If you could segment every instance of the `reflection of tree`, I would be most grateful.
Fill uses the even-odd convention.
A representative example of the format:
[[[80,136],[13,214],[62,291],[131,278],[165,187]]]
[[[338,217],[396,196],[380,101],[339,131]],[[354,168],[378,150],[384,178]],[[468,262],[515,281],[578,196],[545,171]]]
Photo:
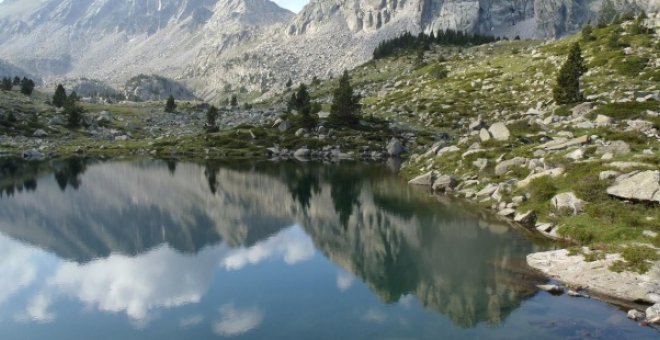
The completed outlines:
[[[310,201],[313,195],[320,193],[319,177],[318,170],[309,166],[303,165],[297,167],[293,167],[288,171],[283,171],[282,177],[290,192],[292,199],[300,204],[305,211],[310,207]]]
[[[220,168],[220,164],[214,161],[208,161],[205,165],[204,173],[207,180],[208,186],[211,193],[215,195],[217,192],[219,183],[217,177],[218,172]]]
[[[67,186],[71,186],[74,190],[78,190],[81,184],[80,174],[81,176],[86,169],[86,165],[84,160],[79,158],[72,158],[63,162],[64,164],[60,166],[54,166],[61,169],[55,172],[54,176],[61,190],[64,191],[66,190]]]
[[[170,172],[171,175],[174,175],[176,171],[177,164],[177,160],[175,159],[169,159],[165,161],[169,172]]]
[[[347,226],[350,217],[353,212],[354,206],[359,205],[359,196],[362,189],[360,184],[361,180],[361,176],[350,170],[350,168],[342,167],[336,167],[329,170],[328,178],[331,188],[330,196],[331,196],[334,208],[339,215],[339,220],[343,226]]]
[[[40,164],[36,162],[14,161],[13,160],[0,162],[0,198],[4,196],[11,197],[17,192],[27,191],[28,192],[37,190],[37,182],[35,178],[38,174],[40,170]]]

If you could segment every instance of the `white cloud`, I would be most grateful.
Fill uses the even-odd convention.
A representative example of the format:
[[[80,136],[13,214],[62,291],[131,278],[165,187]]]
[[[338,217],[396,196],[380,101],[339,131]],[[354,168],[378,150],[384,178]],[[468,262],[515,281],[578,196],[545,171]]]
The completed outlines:
[[[236,336],[247,332],[259,326],[263,320],[263,312],[256,308],[239,309],[235,308],[233,304],[225,304],[220,307],[220,319],[213,325],[213,331],[220,336]]]
[[[49,311],[49,308],[51,304],[51,300],[48,296],[40,294],[31,299],[26,309],[26,313],[29,318],[34,321],[43,323],[52,322],[55,318],[55,314]]]

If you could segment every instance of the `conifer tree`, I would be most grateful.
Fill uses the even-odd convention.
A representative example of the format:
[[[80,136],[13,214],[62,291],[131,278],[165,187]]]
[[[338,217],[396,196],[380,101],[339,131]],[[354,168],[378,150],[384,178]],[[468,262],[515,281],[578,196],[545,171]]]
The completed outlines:
[[[330,120],[336,123],[350,125],[355,124],[359,121],[358,117],[361,112],[360,96],[355,94],[351,85],[349,75],[347,71],[345,71],[339,80],[339,86],[335,89],[331,107]]]
[[[207,123],[207,128],[209,131],[213,131],[217,130],[217,124],[216,122],[219,115],[218,109],[214,106],[210,106],[206,114]]]
[[[584,64],[584,60],[581,53],[581,49],[579,43],[575,43],[571,47],[568,58],[560,70],[557,79],[557,83],[553,90],[553,96],[555,101],[559,104],[565,104],[579,102],[584,99],[580,90],[580,79],[587,69]]]
[[[238,106],[238,100],[236,95],[232,95],[230,104],[232,108],[237,108]]]
[[[587,24],[587,25],[583,27],[581,34],[582,35],[582,39],[587,42],[595,40],[595,38],[593,35],[593,30],[590,24]]]
[[[12,81],[10,78],[3,78],[2,80],[1,89],[5,91],[11,91],[13,86]]]
[[[21,81],[21,79],[17,76],[15,76],[13,80],[13,85],[20,85]]]
[[[33,80],[25,78],[24,78],[20,81],[21,89],[21,93],[27,95],[27,96],[31,96],[35,87],[35,84]]]
[[[52,102],[54,106],[58,107],[59,108],[63,107],[66,102],[67,98],[66,91],[63,86],[62,84],[58,84],[58,85],[53,96]]]
[[[170,95],[166,101],[165,112],[172,113],[174,113],[176,110],[177,105],[173,96],[174,95]]]
[[[83,108],[76,102],[77,95],[75,96],[69,96],[65,101],[63,108],[63,112],[66,117],[67,115],[67,123],[70,128],[76,128],[80,126],[82,120]]]

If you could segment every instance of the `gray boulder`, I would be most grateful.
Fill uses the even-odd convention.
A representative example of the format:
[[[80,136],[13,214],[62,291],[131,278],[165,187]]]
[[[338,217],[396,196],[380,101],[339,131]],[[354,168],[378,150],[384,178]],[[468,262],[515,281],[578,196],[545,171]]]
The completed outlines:
[[[395,157],[399,156],[404,150],[404,148],[401,142],[396,138],[392,138],[389,142],[387,146],[387,151],[390,156]]]
[[[504,161],[503,161],[496,165],[495,170],[495,174],[499,176],[504,174],[512,168],[517,166],[521,166],[525,164],[527,161],[527,159],[522,157],[517,157],[512,159]]]
[[[634,172],[623,175],[617,178],[612,186],[607,189],[608,194],[619,198],[640,201],[648,201],[660,203],[660,171],[656,170],[654,171],[650,171]]]
[[[457,184],[458,183],[456,178],[452,176],[448,175],[441,175],[434,181],[432,187],[433,191],[438,192],[448,192],[453,191]]]
[[[571,192],[561,193],[553,197],[551,200],[552,205],[558,210],[568,209],[572,210],[573,214],[577,214],[582,211],[586,202],[578,198],[575,194]]]
[[[296,150],[294,154],[294,157],[300,159],[308,159],[310,156],[311,152],[309,149],[305,148],[301,148],[297,150]]]
[[[492,137],[489,131],[484,128],[482,128],[479,133],[480,140],[483,142],[484,142],[488,141],[492,139]]]
[[[47,137],[49,134],[45,131],[42,129],[38,129],[34,131],[33,136],[34,137],[42,138],[43,137]]]
[[[45,158],[45,156],[39,151],[35,149],[30,149],[32,150],[24,151],[22,154],[22,158],[26,160],[41,160]]]
[[[494,123],[488,130],[494,139],[500,141],[507,141],[510,137],[510,132],[504,123]]]
[[[424,186],[432,186],[434,182],[438,175],[437,171],[432,170],[413,179],[409,181],[409,184]]]
[[[517,214],[515,215],[514,220],[514,221],[527,228],[531,228],[535,227],[537,219],[537,215],[536,212],[532,211],[526,211],[528,212]]]

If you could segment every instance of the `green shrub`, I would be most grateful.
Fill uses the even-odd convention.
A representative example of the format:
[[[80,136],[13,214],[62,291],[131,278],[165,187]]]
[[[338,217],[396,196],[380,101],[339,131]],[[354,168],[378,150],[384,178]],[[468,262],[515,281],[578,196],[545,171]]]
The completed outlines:
[[[543,203],[548,201],[557,194],[558,189],[551,178],[547,177],[542,177],[532,180],[529,185],[530,191],[531,200],[532,200],[538,203]]]
[[[629,246],[631,247],[624,248],[621,254],[625,261],[616,261],[609,269],[616,272],[628,271],[632,271],[643,274],[649,271],[650,265],[649,261],[655,261],[660,260],[657,250],[644,246]]]

